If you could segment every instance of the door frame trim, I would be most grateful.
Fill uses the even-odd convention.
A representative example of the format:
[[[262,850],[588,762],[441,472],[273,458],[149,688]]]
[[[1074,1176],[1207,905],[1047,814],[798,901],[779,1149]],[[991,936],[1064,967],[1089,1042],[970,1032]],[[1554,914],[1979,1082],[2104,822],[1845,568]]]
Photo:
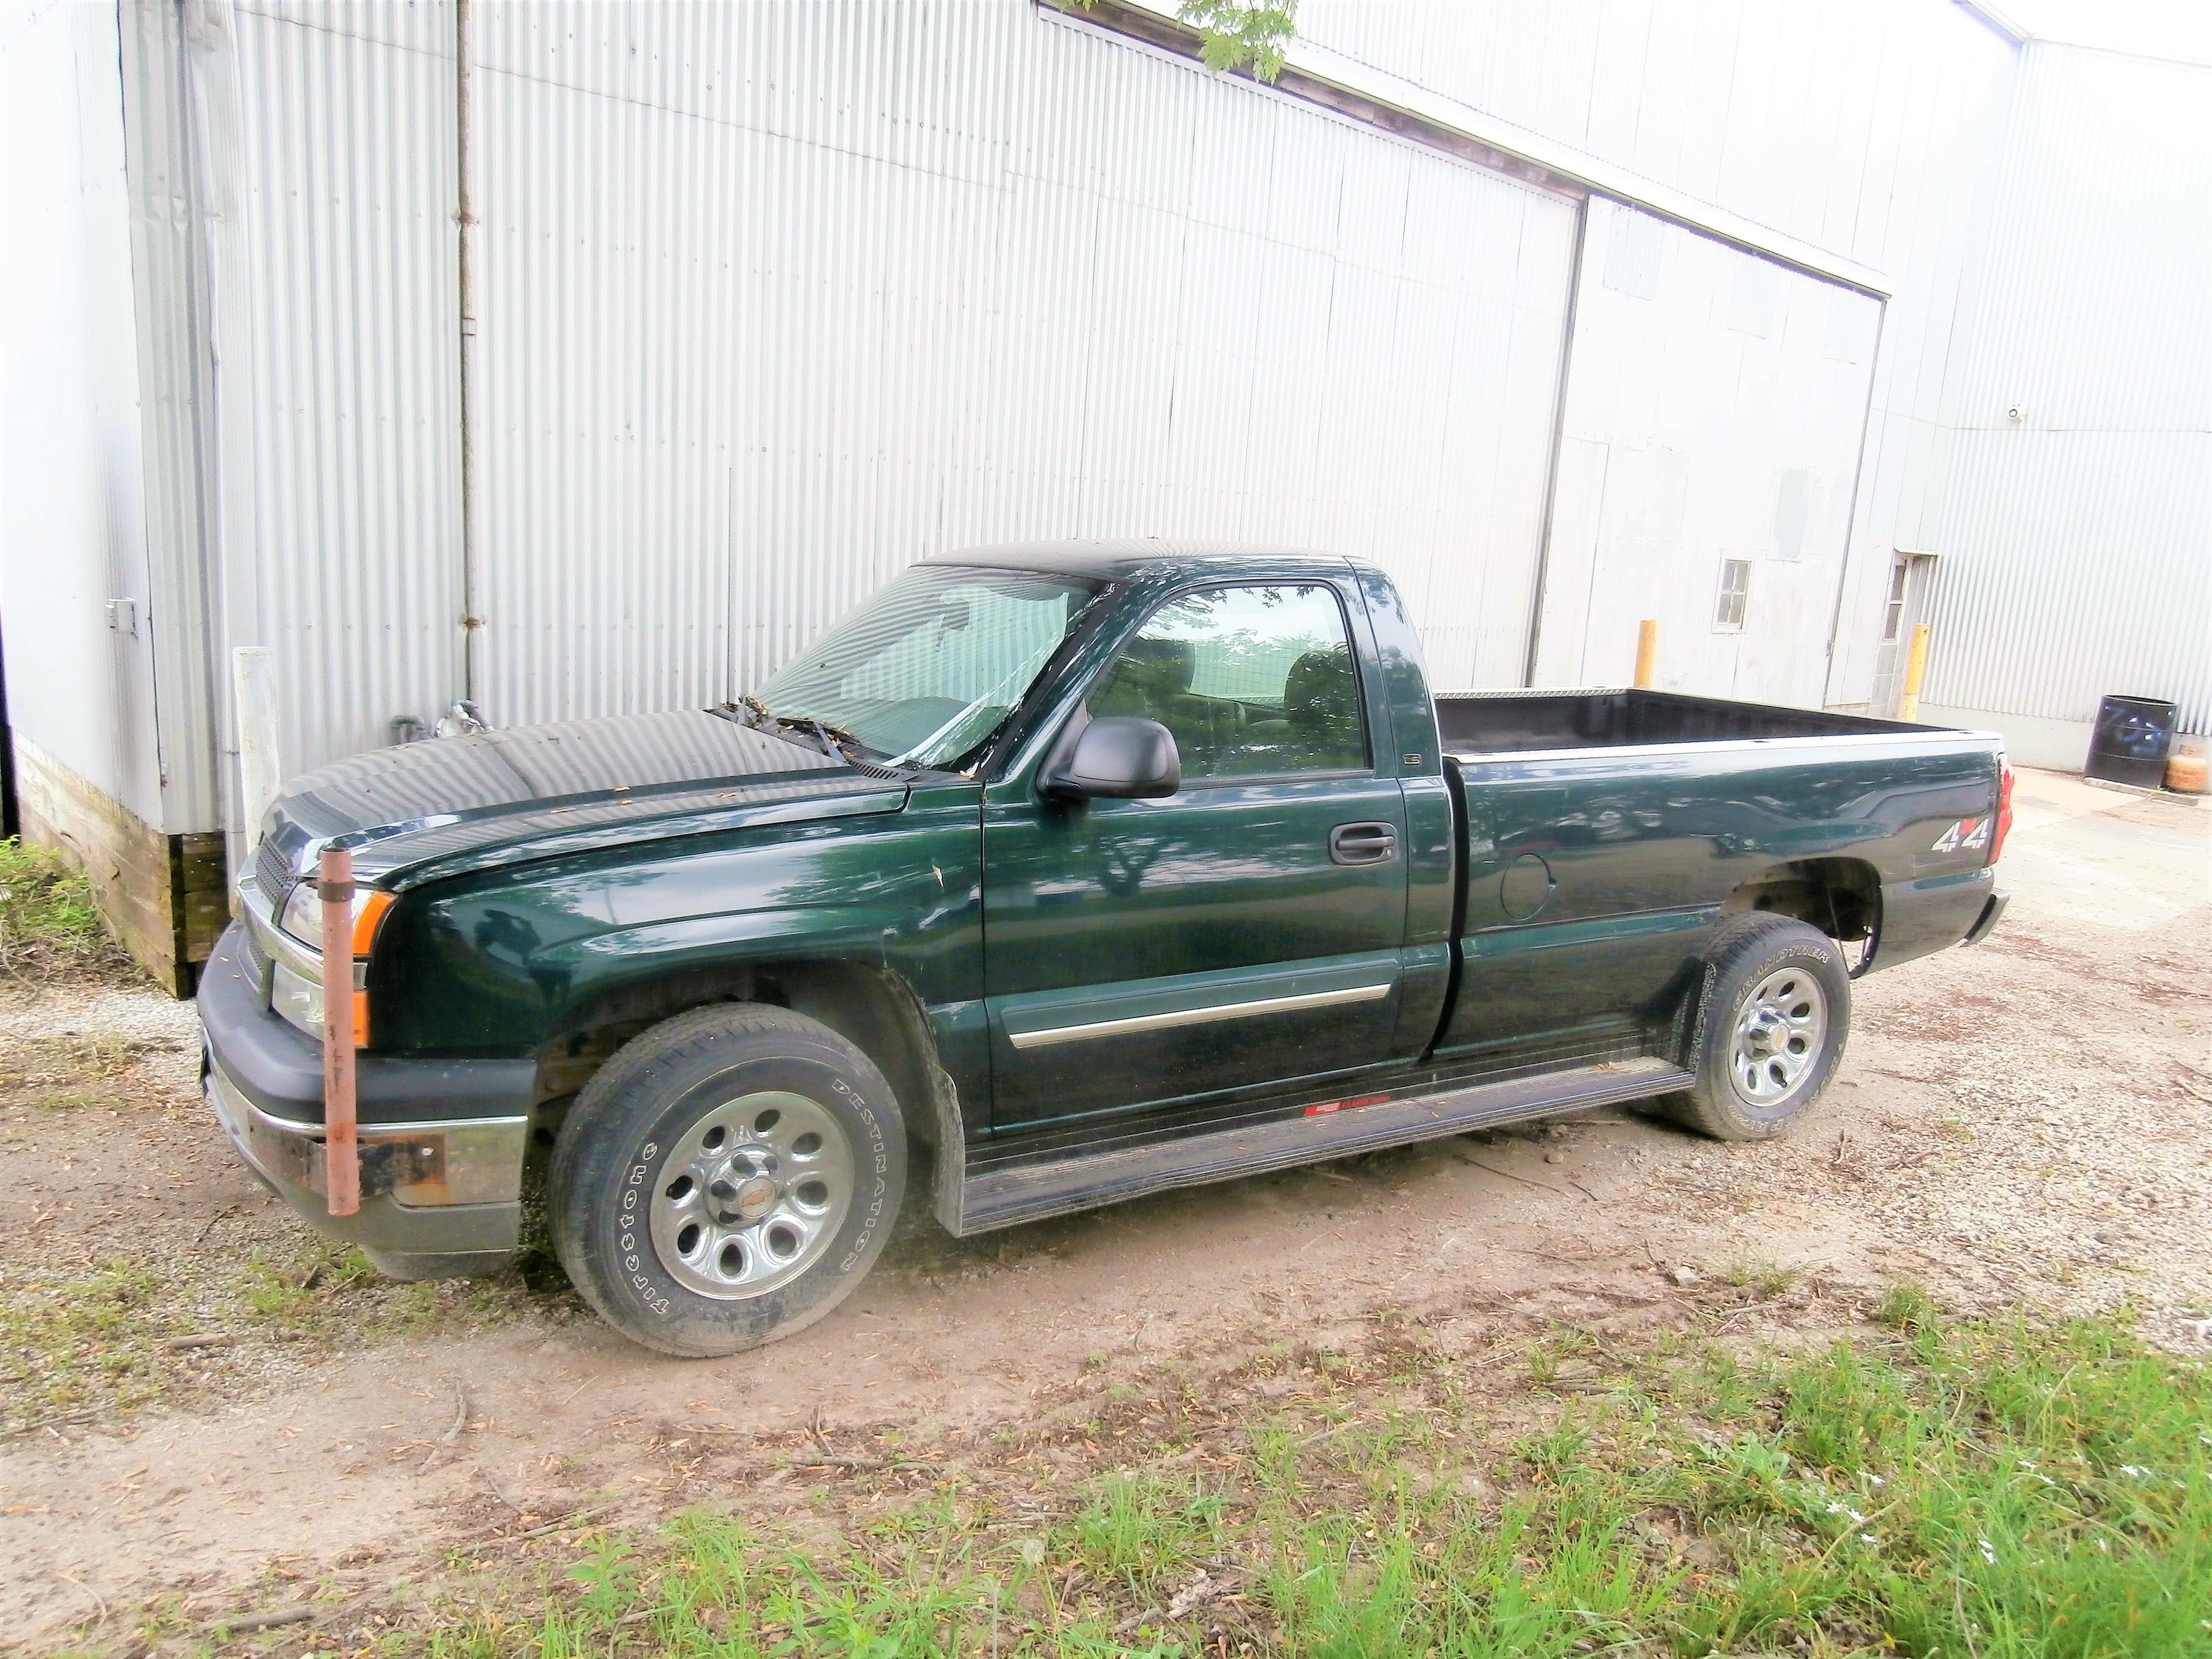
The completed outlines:
[[[1293,1011],[1376,1000],[1389,996],[1396,987],[1396,980],[1339,989],[1298,994],[1008,1033],[1008,1039],[1013,1048],[1024,1050],[1074,1042]]]

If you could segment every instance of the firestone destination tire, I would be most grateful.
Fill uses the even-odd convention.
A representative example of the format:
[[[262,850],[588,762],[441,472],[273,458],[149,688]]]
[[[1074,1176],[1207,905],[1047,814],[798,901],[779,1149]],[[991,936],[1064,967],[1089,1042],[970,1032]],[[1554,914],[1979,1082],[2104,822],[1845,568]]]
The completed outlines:
[[[734,1354],[792,1334],[826,1315],[870,1271],[901,1208],[908,1158],[904,1125],[887,1081],[863,1052],[819,1021],[774,1006],[737,1005],[695,1011],[670,1019],[631,1040],[594,1077],[571,1109],[555,1149],[549,1176],[549,1220],[556,1254],[578,1291],[608,1322],[641,1345],[681,1358]]]
[[[1840,1063],[1848,1031],[1850,979],[1836,943],[1809,924],[1773,915],[1754,915],[1737,919],[1724,927],[1707,950],[1690,1011],[1687,1064],[1698,1075],[1692,1087],[1653,1103],[1686,1126],[1722,1140],[1748,1141],[1782,1136],[1809,1114]]]

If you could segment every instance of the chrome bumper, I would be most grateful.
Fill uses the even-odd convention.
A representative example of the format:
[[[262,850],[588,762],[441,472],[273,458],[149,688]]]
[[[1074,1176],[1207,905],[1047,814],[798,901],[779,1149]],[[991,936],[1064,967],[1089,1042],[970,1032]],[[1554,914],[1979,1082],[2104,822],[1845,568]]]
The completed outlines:
[[[246,1166],[312,1226],[362,1248],[380,1269],[404,1277],[442,1276],[496,1269],[518,1241],[536,1066],[532,1060],[452,1060],[362,1054],[356,1066],[362,1202],[356,1213],[341,1218],[328,1213],[320,1045],[273,1011],[248,959],[243,929],[234,925],[219,941],[202,975],[198,1003],[205,1038],[203,1078],[208,1107]]]
[[[399,1209],[519,1203],[529,1119],[520,1115],[507,1117],[360,1127],[361,1199],[387,1198]],[[240,1158],[290,1201],[320,1200],[326,1212],[327,1152],[323,1125],[286,1121],[252,1105],[225,1073],[210,1051],[204,1083],[209,1104]]]
[[[496,1271],[520,1239],[521,1181],[529,1121],[523,1117],[447,1121],[440,1123],[365,1126],[360,1130],[362,1204],[355,1214],[335,1218],[327,1211],[326,1146],[321,1125],[288,1121],[265,1112],[246,1099],[210,1054],[203,1082],[208,1104],[243,1164],[305,1221],[327,1235],[362,1247],[379,1269],[401,1279],[458,1276]]]

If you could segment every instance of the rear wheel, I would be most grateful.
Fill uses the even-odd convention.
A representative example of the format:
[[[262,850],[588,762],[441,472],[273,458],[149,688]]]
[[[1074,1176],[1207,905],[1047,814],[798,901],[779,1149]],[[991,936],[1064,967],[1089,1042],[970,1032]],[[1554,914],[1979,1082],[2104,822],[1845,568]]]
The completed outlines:
[[[1835,943],[1812,926],[1789,918],[1763,915],[1741,918],[1723,930],[1709,948],[1696,990],[1686,1061],[1698,1075],[1692,1088],[1656,1103],[1677,1121],[1720,1139],[1748,1141],[1783,1135],[1812,1109],[1839,1064],[1848,1030],[1850,982],[1847,968]]]
[[[550,1171],[550,1219],[556,1252],[576,1287],[607,1321],[641,1344],[672,1354],[698,1358],[740,1352],[789,1334],[823,1316],[864,1277],[880,1251],[899,1209],[907,1160],[904,1130],[888,1083],[864,1053],[817,1020],[771,1006],[740,1006],[695,1011],[654,1027],[625,1046],[581,1093],[564,1124]]]

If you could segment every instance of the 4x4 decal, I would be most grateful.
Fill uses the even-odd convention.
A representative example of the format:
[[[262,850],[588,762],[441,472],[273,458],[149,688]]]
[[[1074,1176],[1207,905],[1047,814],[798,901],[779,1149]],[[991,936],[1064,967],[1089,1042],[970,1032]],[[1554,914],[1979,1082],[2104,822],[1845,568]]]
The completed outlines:
[[[1983,848],[1989,843],[1993,820],[1987,816],[1960,820],[1948,827],[1932,846],[1930,851],[1943,852]]]

